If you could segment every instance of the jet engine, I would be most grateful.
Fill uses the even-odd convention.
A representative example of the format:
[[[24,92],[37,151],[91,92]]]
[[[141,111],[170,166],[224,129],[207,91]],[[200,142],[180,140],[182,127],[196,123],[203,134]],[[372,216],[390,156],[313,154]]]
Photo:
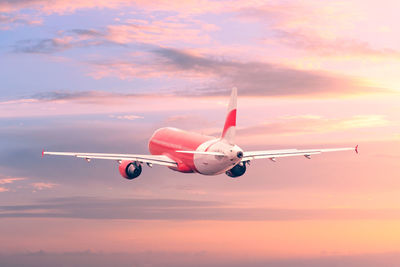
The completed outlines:
[[[119,171],[122,176],[127,179],[131,180],[136,178],[141,174],[142,170],[142,166],[138,162],[126,161],[122,161],[119,166]]]
[[[240,163],[236,165],[231,169],[227,171],[226,170],[226,175],[231,176],[229,177],[235,178],[243,175],[246,171],[246,167],[245,163],[241,162]]]

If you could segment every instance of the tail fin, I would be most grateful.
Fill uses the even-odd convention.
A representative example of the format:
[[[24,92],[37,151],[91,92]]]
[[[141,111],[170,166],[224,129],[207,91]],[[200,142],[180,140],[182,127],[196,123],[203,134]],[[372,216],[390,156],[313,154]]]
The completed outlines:
[[[228,107],[228,111],[225,122],[221,138],[225,140],[229,143],[233,145],[235,144],[236,121],[237,98],[237,88],[233,87]]]

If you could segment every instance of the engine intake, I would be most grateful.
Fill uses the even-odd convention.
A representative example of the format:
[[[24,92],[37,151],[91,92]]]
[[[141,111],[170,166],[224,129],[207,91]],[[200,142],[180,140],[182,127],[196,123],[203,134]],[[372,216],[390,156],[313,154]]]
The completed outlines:
[[[243,175],[246,171],[246,166],[243,162],[240,163],[236,165],[231,169],[227,171],[226,170],[226,175],[228,175],[230,177],[235,178]]]
[[[127,179],[131,180],[136,178],[140,175],[142,171],[142,167],[138,162],[126,161],[122,161],[120,165],[119,166],[119,171],[122,176]]]

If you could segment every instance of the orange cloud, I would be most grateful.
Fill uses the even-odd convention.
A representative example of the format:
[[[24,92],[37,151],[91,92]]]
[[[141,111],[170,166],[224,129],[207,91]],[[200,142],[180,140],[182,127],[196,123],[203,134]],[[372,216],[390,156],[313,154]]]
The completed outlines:
[[[26,180],[26,178],[2,178],[4,179],[0,179],[0,184],[10,184],[15,182],[16,181]]]
[[[0,185],[11,184],[17,181],[27,180],[26,179],[26,178],[17,177],[14,177],[10,178],[4,178],[0,179]],[[6,192],[10,191],[10,189],[2,186],[0,186],[0,192]]]
[[[2,192],[6,192],[10,190],[4,187],[0,187],[0,194]]]

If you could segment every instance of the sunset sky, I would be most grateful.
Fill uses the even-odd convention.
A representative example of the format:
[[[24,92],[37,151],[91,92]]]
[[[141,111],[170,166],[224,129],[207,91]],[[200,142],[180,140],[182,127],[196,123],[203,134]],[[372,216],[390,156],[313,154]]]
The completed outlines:
[[[292,1],[187,0],[183,1],[104,0],[0,0],[0,266],[54,266],[61,261],[76,266],[269,266],[365,266],[400,265],[400,88],[400,2],[392,0]],[[310,161],[301,157],[279,159],[276,163],[266,160],[253,161],[244,176],[234,180],[225,175],[211,176],[178,173],[161,166],[144,167],[142,175],[133,181],[124,180],[119,174],[117,163],[99,160],[89,163],[75,158],[41,157],[41,150],[148,154],[147,142],[154,130],[167,125],[218,137],[222,129],[230,91],[233,86],[238,87],[237,144],[245,150],[297,148],[324,148],[359,145],[360,154],[345,152],[316,155]]]

